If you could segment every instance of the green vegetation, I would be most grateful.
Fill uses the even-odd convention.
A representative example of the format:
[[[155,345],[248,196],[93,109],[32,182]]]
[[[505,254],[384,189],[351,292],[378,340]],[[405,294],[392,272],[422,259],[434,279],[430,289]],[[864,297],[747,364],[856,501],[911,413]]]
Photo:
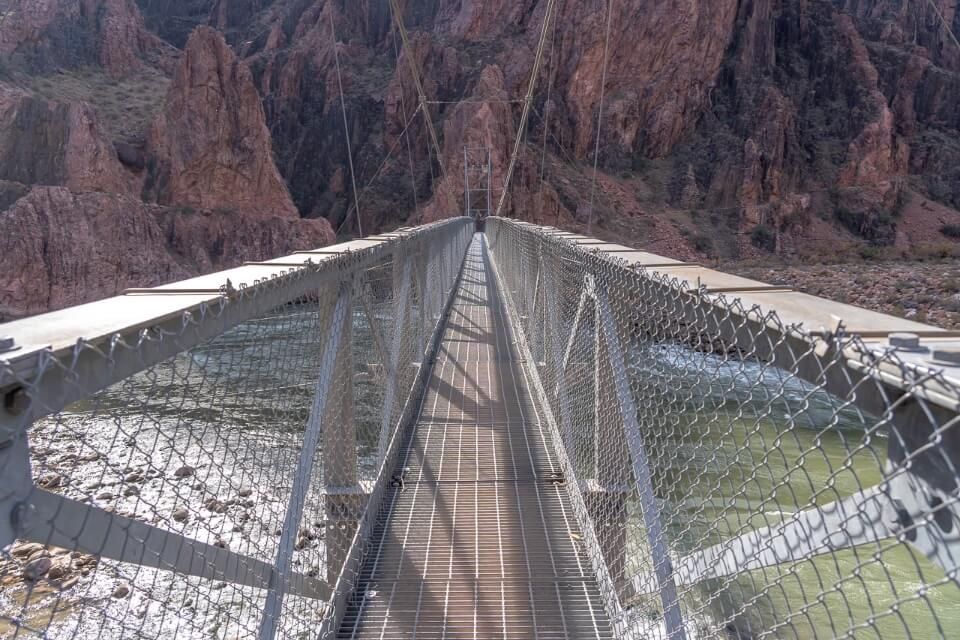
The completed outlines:
[[[755,247],[770,252],[774,252],[776,248],[776,236],[774,231],[766,225],[760,224],[753,229],[750,236],[751,244]]]
[[[713,241],[711,237],[697,233],[692,238],[692,242],[695,249],[700,252],[710,255],[713,253]]]
[[[876,246],[889,246],[893,244],[895,239],[897,226],[894,218],[890,213],[880,210],[854,211],[843,206],[838,206],[835,210],[835,217],[846,229]]]
[[[946,224],[941,226],[939,230],[941,234],[950,238],[955,239],[960,239],[960,224]]]
[[[135,142],[142,140],[151,122],[163,104],[169,80],[158,71],[149,68],[125,78],[113,78],[99,69],[87,67],[30,78],[29,88],[40,96],[48,99],[75,102],[80,101],[90,103],[96,110],[102,123],[116,140]]]

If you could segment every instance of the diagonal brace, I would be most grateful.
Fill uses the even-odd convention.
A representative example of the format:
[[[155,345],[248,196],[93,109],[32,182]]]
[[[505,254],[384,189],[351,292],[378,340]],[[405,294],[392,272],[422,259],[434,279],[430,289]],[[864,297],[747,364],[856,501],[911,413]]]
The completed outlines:
[[[684,640],[685,632],[675,579],[659,509],[653,487],[650,469],[642,434],[638,420],[638,411],[629,386],[624,358],[610,307],[604,291],[596,290],[594,296],[600,311],[603,335],[606,343],[622,415],[636,483],[639,494],[648,543],[653,559],[668,640]]]
[[[35,487],[31,492],[19,539],[91,554],[97,557],[170,571],[175,573],[263,589],[269,587],[274,570],[270,563],[183,536],[143,522],[108,512],[96,507]],[[293,572],[288,577],[288,592],[295,595],[324,600],[329,597],[331,590],[325,582]]]
[[[270,587],[259,632],[260,640],[274,638],[280,617],[285,592],[289,589],[292,556],[297,532],[302,515],[306,493],[311,480],[315,456],[321,433],[321,425],[333,377],[341,335],[350,309],[352,282],[341,284],[320,364],[321,368],[298,462],[294,477],[294,481],[270,582]]]

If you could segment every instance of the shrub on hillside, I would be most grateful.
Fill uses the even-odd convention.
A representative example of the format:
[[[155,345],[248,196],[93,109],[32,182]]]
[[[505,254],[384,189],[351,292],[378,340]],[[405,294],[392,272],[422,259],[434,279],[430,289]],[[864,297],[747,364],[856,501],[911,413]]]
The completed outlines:
[[[960,239],[960,224],[946,224],[941,226],[939,230],[941,234],[950,238],[955,239]]]
[[[760,224],[753,229],[750,236],[751,244],[755,247],[770,252],[774,252],[776,248],[776,236],[774,231],[766,225]]]
[[[887,212],[880,210],[854,211],[840,205],[835,211],[835,216],[838,221],[851,232],[877,246],[889,246],[893,244],[896,236],[897,224],[893,217]]]

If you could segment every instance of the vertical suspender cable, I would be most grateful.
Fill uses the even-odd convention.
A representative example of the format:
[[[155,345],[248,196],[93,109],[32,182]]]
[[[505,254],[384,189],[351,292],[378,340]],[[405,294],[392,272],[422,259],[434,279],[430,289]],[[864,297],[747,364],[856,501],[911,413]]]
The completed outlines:
[[[345,102],[339,58],[333,13],[332,9],[329,14],[334,54],[340,97],[345,137],[346,141],[351,180],[354,197],[358,232],[360,237],[364,237],[361,221],[361,214],[359,204],[359,195],[356,183],[354,166],[351,147],[349,126],[346,113]]]
[[[539,222],[543,222],[543,196],[545,176],[545,163],[547,143],[547,139],[549,132],[549,123],[551,98],[554,81],[553,73],[554,69],[554,61],[555,55],[558,19],[554,23],[553,32],[551,38],[551,46],[548,67],[548,86],[546,100],[544,104],[544,118],[542,118],[544,128],[541,155],[540,182],[538,212]],[[565,2],[558,12],[562,15]],[[559,223],[559,206],[557,223]]]
[[[600,97],[597,120],[597,132],[592,183],[588,214],[587,235],[591,235],[594,209],[596,187],[598,171],[598,164],[602,127],[602,120],[607,72],[609,39],[613,6],[612,8],[613,0],[608,0],[607,5],[607,16],[603,56],[602,76],[600,93]]]
[[[417,184],[412,153],[412,147],[409,134],[405,140],[408,153],[408,159],[415,209],[415,218],[419,223],[421,219],[417,190]],[[405,101],[405,91],[401,73],[397,75],[400,85],[400,89],[401,111],[404,122],[408,121]],[[399,66],[400,52],[397,43],[396,30],[393,36],[393,46],[396,60]]]

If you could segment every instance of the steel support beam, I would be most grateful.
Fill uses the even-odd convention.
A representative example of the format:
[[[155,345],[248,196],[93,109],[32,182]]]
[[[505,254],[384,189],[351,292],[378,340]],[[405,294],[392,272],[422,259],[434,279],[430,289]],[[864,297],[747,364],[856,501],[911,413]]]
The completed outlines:
[[[329,384],[331,396],[325,406],[322,420],[323,428],[321,432],[323,464],[323,478],[327,516],[326,536],[325,540],[327,579],[331,584],[339,573],[355,531],[358,515],[351,502],[343,503],[338,496],[352,493],[358,485],[357,435],[354,420],[355,395],[353,388],[354,371],[352,317],[353,304],[352,283],[344,283],[331,325],[340,311],[340,300],[344,302],[348,314],[337,337],[335,360]]]
[[[352,283],[345,283],[339,291],[328,322],[321,322],[320,326],[328,326],[326,343],[320,363],[320,371],[297,466],[294,474],[292,487],[270,583],[270,587],[259,632],[260,640],[268,640],[275,636],[281,614],[284,596],[287,591],[295,542],[301,520],[307,491],[313,480],[313,468],[324,422],[332,431],[332,426],[325,420],[328,415],[327,404],[335,379],[342,349],[341,335],[350,336],[348,314],[352,312]],[[325,446],[334,446],[328,441]],[[328,548],[328,564],[330,552]]]
[[[648,544],[654,566],[663,612],[663,618],[669,640],[684,640],[686,636],[681,609],[668,546],[654,489],[642,431],[638,419],[638,414],[627,377],[627,371],[614,317],[604,292],[599,290],[595,293],[602,326],[597,329],[603,332],[624,423],[636,485],[639,495]]]
[[[19,539],[90,554],[100,558],[171,571],[177,574],[197,577],[263,589],[274,587],[277,574],[275,565],[267,562],[199,541],[56,494],[34,487],[19,519],[20,528]],[[331,591],[327,583],[289,570],[289,566],[283,577],[286,593],[316,599],[327,599]]]

